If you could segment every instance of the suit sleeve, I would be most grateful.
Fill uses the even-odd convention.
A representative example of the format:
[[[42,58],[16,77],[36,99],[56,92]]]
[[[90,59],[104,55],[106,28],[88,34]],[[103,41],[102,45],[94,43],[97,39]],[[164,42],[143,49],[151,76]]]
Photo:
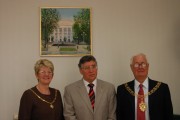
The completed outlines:
[[[117,90],[117,105],[116,112],[117,120],[121,120],[121,114],[120,116],[121,110],[121,103],[120,105],[121,101],[121,96],[120,87],[118,87]]]
[[[108,120],[116,120],[116,102],[117,104],[116,98],[116,94],[114,86],[113,85],[110,95],[109,107],[109,111]]]
[[[64,93],[64,116],[65,120],[77,120],[75,113],[75,112],[72,99],[71,98],[70,92],[66,86]]]
[[[165,108],[165,114],[166,116],[164,117],[168,119],[166,120],[172,120],[173,118],[173,108],[171,98],[170,92],[169,88],[167,84],[165,84],[165,99],[164,99],[165,101],[165,105],[163,106],[167,106]]]

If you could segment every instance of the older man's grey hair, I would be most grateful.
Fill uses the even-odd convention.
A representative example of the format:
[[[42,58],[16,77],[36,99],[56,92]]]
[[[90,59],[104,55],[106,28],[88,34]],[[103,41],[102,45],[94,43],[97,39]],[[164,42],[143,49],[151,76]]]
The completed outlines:
[[[143,56],[146,60],[149,65],[149,63],[147,57],[144,53],[139,53],[131,57],[130,61],[130,65],[134,64],[133,63],[133,59],[138,56]]]

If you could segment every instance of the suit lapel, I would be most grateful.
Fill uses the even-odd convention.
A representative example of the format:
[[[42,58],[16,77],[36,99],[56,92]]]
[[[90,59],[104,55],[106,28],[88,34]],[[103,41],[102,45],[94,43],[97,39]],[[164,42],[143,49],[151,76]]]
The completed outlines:
[[[152,109],[151,108],[153,104],[154,99],[153,95],[149,95],[151,96],[148,96],[149,101],[148,99],[149,102],[148,103],[149,109],[149,113],[151,117],[152,113]],[[151,80],[150,78],[148,79],[149,85],[149,91],[153,89],[153,88],[157,83],[158,82]]]
[[[79,92],[79,93],[83,102],[85,103],[92,113],[93,113],[93,108],[92,110],[91,104],[87,91],[83,82],[83,80],[81,80],[78,86],[79,90],[78,88]]]
[[[135,97],[129,94],[130,96],[130,100],[129,98],[133,112],[135,113],[135,104],[134,100],[135,102]],[[132,91],[133,90],[134,92],[134,80],[128,83],[128,84]]]
[[[103,87],[100,80],[97,80],[96,94],[95,97],[95,103],[94,112],[96,112],[96,108],[97,110],[99,103],[100,105],[102,94],[103,96]]]
[[[153,88],[156,84],[156,82],[154,82],[150,79],[148,79],[149,84],[149,88],[148,91],[152,90]],[[149,104],[151,104],[152,100],[150,99],[152,99],[152,95],[148,96],[149,98]],[[149,106],[150,106],[151,105],[149,105]]]

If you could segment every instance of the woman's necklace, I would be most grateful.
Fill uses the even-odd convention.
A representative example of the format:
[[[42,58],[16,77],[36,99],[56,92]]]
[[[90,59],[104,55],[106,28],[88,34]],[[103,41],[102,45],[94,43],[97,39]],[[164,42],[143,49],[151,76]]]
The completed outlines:
[[[133,96],[137,96],[138,98],[145,99],[145,97],[149,95],[149,96],[155,92],[159,87],[161,84],[161,82],[158,82],[154,88],[152,89],[147,93],[143,95],[139,95],[132,90],[128,85],[127,83],[124,84],[127,91]],[[141,102],[140,106],[139,104],[140,110],[144,112],[146,110],[147,106],[145,102]]]
[[[41,89],[41,86],[40,88],[38,84],[36,87],[41,94],[50,95],[50,92],[49,87],[46,89]]]
[[[54,108],[53,104],[56,100],[57,96],[57,90],[55,90],[55,96],[52,102],[49,102],[44,99],[38,95],[37,94],[36,92],[31,89],[30,89],[38,98],[44,102],[48,103],[49,105],[50,103],[50,108],[54,109],[52,108]]]

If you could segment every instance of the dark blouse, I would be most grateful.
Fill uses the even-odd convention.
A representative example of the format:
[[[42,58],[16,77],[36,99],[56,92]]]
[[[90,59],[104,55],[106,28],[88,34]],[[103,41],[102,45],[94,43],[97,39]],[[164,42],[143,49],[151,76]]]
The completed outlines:
[[[37,95],[39,96],[43,99],[49,102],[51,102],[53,101],[55,97],[56,89],[52,88],[50,88],[50,95],[46,95],[42,94],[38,91],[36,87],[32,87],[34,88],[30,88],[37,94],[36,95],[29,89],[24,92],[21,98],[19,110],[19,119],[17,120],[64,120],[63,113],[63,107],[61,95],[59,90],[57,90],[57,94],[56,101],[52,104],[54,107],[55,108],[51,108],[49,103],[44,102],[44,101],[37,97],[38,96]]]

